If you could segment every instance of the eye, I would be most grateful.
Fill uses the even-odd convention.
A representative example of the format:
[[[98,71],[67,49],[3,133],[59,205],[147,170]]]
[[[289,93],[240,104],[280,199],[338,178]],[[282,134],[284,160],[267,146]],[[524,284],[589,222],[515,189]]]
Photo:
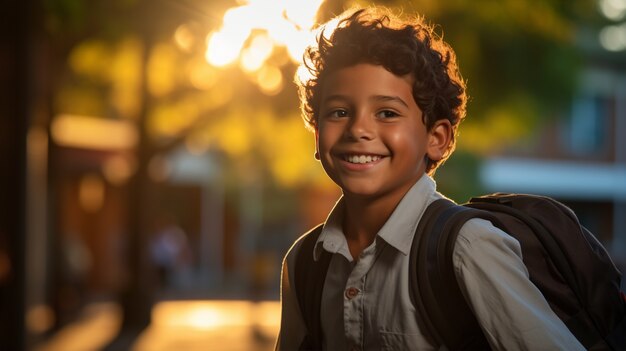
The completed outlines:
[[[394,111],[390,110],[382,110],[377,113],[377,117],[383,119],[387,119],[397,117],[400,115]]]
[[[348,111],[344,109],[336,109],[329,111],[326,115],[327,117],[332,118],[338,118],[347,117],[348,115]]]

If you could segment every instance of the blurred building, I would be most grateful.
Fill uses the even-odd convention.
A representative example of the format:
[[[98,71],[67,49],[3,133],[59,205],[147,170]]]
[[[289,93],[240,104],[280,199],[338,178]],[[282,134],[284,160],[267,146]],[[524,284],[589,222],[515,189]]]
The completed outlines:
[[[585,67],[578,81],[577,91],[569,109],[561,116],[552,120],[534,133],[528,147],[507,151],[486,160],[480,170],[480,177],[487,190],[541,194],[551,196],[564,202],[576,212],[584,226],[591,230],[606,246],[622,270],[626,269],[626,64],[626,40],[622,50],[610,50],[602,46],[602,41],[581,29],[578,40],[585,60]]]

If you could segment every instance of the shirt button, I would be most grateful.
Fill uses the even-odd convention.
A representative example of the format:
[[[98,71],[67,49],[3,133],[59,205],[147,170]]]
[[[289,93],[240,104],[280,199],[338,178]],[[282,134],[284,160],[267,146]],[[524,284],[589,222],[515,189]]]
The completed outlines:
[[[360,291],[356,288],[355,287],[351,287],[347,289],[346,288],[345,294],[346,298],[351,299],[352,299],[358,295]]]

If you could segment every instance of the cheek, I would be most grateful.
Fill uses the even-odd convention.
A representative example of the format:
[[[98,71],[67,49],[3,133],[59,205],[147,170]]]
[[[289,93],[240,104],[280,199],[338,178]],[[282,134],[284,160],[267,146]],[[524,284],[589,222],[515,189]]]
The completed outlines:
[[[321,133],[318,135],[317,142],[317,146],[319,151],[322,152],[327,150],[328,142],[327,140],[328,138],[327,134],[323,133]]]
[[[318,130],[317,139],[317,144],[320,151],[328,151],[337,140],[338,138],[338,133],[335,128],[322,127]]]
[[[391,149],[398,153],[404,153],[414,149],[417,145],[416,136],[413,132],[412,128],[401,128],[389,132],[386,136],[386,141]]]
[[[413,126],[405,126],[406,127],[391,131],[386,134],[385,143],[390,150],[396,157],[396,158],[402,162],[410,162],[414,161],[418,162],[423,159],[423,158],[426,153],[426,142],[427,144],[426,136]]]

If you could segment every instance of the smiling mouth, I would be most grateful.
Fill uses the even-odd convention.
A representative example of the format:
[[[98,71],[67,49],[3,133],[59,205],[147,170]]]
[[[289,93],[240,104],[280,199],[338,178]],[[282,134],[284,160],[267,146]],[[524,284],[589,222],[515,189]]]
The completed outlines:
[[[383,156],[373,155],[344,155],[343,158],[346,161],[350,163],[357,164],[365,164],[375,162],[381,159],[382,157]]]

